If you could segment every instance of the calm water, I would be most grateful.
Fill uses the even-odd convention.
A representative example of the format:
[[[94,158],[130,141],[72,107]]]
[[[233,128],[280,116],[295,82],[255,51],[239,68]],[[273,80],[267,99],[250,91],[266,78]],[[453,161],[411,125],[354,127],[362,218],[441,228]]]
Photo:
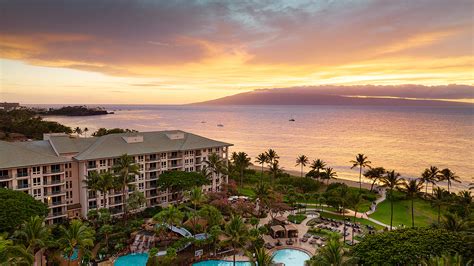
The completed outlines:
[[[466,182],[472,182],[474,170],[474,109],[470,108],[386,107],[311,106],[236,106],[214,107],[178,106],[114,106],[108,105],[107,110],[115,110],[115,114],[111,115],[87,117],[51,117],[47,118],[74,127],[88,127],[92,131],[100,127],[110,128],[117,127],[147,131],[171,129],[180,129],[235,144],[232,151],[244,151],[253,157],[269,148],[275,149],[281,157],[280,162],[285,169],[296,170],[295,159],[298,154],[305,154],[312,159],[321,158],[337,171],[340,178],[358,179],[358,171],[350,169],[350,162],[357,153],[367,154],[373,166],[382,166],[388,169],[395,169],[403,175],[409,177],[419,176],[423,169],[431,165],[451,168]],[[289,118],[294,118],[296,122],[289,122]],[[216,126],[223,123],[223,127]]]

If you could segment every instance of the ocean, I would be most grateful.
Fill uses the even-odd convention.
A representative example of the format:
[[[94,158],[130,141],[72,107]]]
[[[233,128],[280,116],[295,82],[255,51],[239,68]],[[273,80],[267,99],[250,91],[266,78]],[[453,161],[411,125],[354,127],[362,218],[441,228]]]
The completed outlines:
[[[429,107],[341,106],[200,106],[182,105],[178,106],[160,105],[101,105],[116,114],[99,116],[81,117],[47,117],[46,120],[53,120],[72,127],[88,127],[89,135],[98,128],[126,128],[144,131],[179,129],[234,144],[230,151],[244,151],[254,158],[258,154],[272,148],[279,154],[282,167],[288,170],[300,170],[295,164],[296,157],[301,154],[305,154],[312,160],[319,158],[335,169],[339,178],[354,180],[358,180],[358,169],[351,169],[350,161],[359,153],[365,154],[374,166],[380,166],[398,171],[405,178],[419,177],[424,169],[432,165],[442,168],[448,167],[464,180],[462,184],[454,184],[454,190],[465,189],[469,182],[473,182],[474,170],[474,108],[448,107],[437,108]]]

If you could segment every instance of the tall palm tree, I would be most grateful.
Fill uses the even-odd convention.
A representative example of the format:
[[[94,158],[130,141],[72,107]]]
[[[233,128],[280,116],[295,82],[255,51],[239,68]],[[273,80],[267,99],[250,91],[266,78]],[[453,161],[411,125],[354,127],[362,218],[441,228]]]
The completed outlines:
[[[98,191],[101,192],[103,199],[104,208],[107,208],[107,195],[110,190],[116,187],[114,175],[108,171],[107,172],[101,173],[98,175],[97,182],[96,186]]]
[[[345,243],[346,237],[346,231],[345,214],[346,208],[348,203],[350,199],[349,189],[347,185],[346,187],[345,185],[340,187],[338,192],[338,196],[341,202],[342,211],[343,219],[343,243]]]
[[[153,221],[154,220],[163,224],[166,224],[171,227],[179,225],[182,221],[184,217],[184,213],[181,212],[178,208],[173,205],[169,205],[169,206],[161,211],[153,217]]]
[[[14,237],[20,240],[27,248],[28,251],[34,256],[38,250],[46,246],[49,239],[51,233],[49,228],[44,225],[44,219],[38,216],[34,216],[29,218],[29,220],[21,225],[21,228],[14,232]]]
[[[279,161],[277,160],[273,160],[269,167],[269,170],[272,175],[272,184],[273,186],[276,179],[276,178],[282,171],[282,170],[279,165]]]
[[[265,152],[265,154],[268,160],[267,159],[267,163],[271,165],[274,161],[279,159],[280,158],[276,152],[275,150],[271,149],[269,149],[269,150]]]
[[[445,215],[444,213],[444,218],[441,224],[443,228],[449,231],[458,232],[466,230],[468,225],[467,222],[458,216],[454,214],[450,213],[446,213]]]
[[[473,205],[472,206],[473,200],[473,198],[471,194],[471,191],[465,190],[458,192],[458,197],[456,197],[456,201],[462,208],[463,206],[464,214],[461,216],[465,217],[469,217],[470,215],[470,209]]]
[[[440,188],[441,187],[436,187],[433,191],[432,195],[430,197],[433,205],[437,206],[438,212],[438,218],[437,216],[438,225],[440,224],[441,208],[446,202],[445,201],[445,193],[444,189]]]
[[[440,176],[440,170],[435,166],[430,166],[430,168],[425,169],[425,170],[422,174],[422,178],[426,184],[425,193],[427,196],[427,192],[428,184],[431,183],[433,188],[437,181],[439,180]]]
[[[309,158],[305,155],[299,155],[296,159],[296,166],[301,166],[301,177],[303,177],[303,172],[304,168],[309,162]]]
[[[322,247],[317,254],[308,261],[308,265],[311,266],[327,265],[336,266],[340,266],[344,265],[345,253],[344,248],[344,244],[340,242],[338,238],[331,238],[328,242],[326,246]]]
[[[237,247],[238,248],[242,247],[247,243],[248,235],[248,230],[243,220],[240,216],[231,216],[230,221],[225,225],[225,229],[224,231],[228,238],[225,242],[226,243],[230,245],[231,245],[234,250],[233,255],[233,265],[235,266],[236,262],[235,257]]]
[[[61,235],[58,241],[63,250],[66,254],[68,259],[68,265],[70,265],[70,259],[73,255],[75,251],[79,252],[81,254],[88,254],[89,250],[94,244],[94,230],[79,220],[72,220],[70,224],[67,228],[63,226],[60,227]]]
[[[350,162],[354,165],[350,168],[352,169],[356,167],[359,167],[360,172],[359,175],[359,179],[360,191],[361,189],[361,183],[362,169],[368,167],[366,168],[371,168],[370,164],[372,164],[364,154],[358,154],[355,160],[351,160]]]
[[[353,208],[354,212],[353,223],[355,224],[358,211],[360,205],[362,201],[362,193],[353,193],[350,198],[349,201],[350,206]],[[354,244],[354,227],[352,227],[352,244]]]
[[[189,199],[192,204],[193,204],[194,214],[195,214],[193,217],[193,227],[197,226],[196,225],[196,220],[197,216],[196,214],[197,210],[197,206],[202,203],[205,199],[205,196],[200,187],[193,187],[189,192]],[[194,232],[196,228],[193,228]]]
[[[453,181],[456,182],[461,183],[460,179],[459,181],[459,176],[458,176],[452,171],[448,168],[446,168],[440,171],[440,177],[441,181],[447,181],[448,185],[448,194],[450,191],[450,187]]]
[[[376,182],[380,180],[382,178],[386,171],[383,167],[374,167],[376,168],[371,168],[367,170],[364,174],[365,177],[372,180],[372,182],[370,190],[372,193],[373,189],[373,188]]]
[[[392,230],[393,218],[393,199],[394,201],[393,194],[393,190],[397,188],[401,185],[403,184],[403,179],[399,176],[401,175],[393,170],[391,171],[386,172],[385,176],[381,179],[382,185],[384,187],[389,188],[389,194],[391,206],[391,207],[390,230]]]
[[[401,190],[406,193],[408,198],[411,199],[411,209],[412,227],[415,227],[414,222],[415,222],[414,213],[414,199],[420,195],[420,192],[423,186],[423,181],[420,181],[416,179],[411,179],[411,180],[407,182],[405,181],[402,186]]]
[[[77,127],[72,131],[77,134],[78,138],[82,133],[82,129],[79,127]]]
[[[122,154],[116,162],[113,167],[114,172],[116,175],[116,187],[122,190],[122,196],[124,216],[124,220],[127,220],[128,209],[126,204],[129,192],[129,187],[131,182],[135,181],[135,175],[139,175],[139,166],[135,162],[133,157],[126,154]]]
[[[113,232],[114,228],[113,226],[108,224],[103,224],[99,229],[99,233],[103,235],[104,235],[104,240],[107,248],[108,250],[109,244],[109,240],[110,236]]]
[[[258,248],[255,248],[254,252],[255,256],[254,255],[254,260],[252,263],[252,265],[257,266],[269,266],[274,265],[274,259],[275,255],[271,255],[262,247]]]
[[[207,166],[207,168],[211,173],[216,175],[217,177],[225,172],[226,164],[224,160],[220,158],[218,154],[217,153],[213,153],[209,155],[207,160],[205,161],[204,161]]]
[[[240,184],[241,188],[243,186],[243,182],[244,172],[251,164],[251,159],[245,152],[241,152],[235,153],[235,151],[232,155],[232,159],[234,164],[239,171],[240,177]]]
[[[321,176],[321,170],[322,170],[326,167],[326,163],[322,160],[320,159],[316,159],[311,163],[310,168],[315,171],[316,175],[316,179],[317,178],[319,179]]]
[[[27,250],[24,246],[20,244],[16,245],[14,243],[11,239],[7,239],[7,234],[3,232],[0,236],[0,265],[33,265],[34,261],[34,256],[29,252]]]
[[[325,169],[325,172],[323,172],[322,177],[324,180],[325,178],[327,182],[327,186],[329,184],[329,180],[331,179],[335,179],[337,176],[337,172],[334,171],[333,168],[328,167],[328,168]]]
[[[261,165],[261,174],[263,180],[264,163],[265,164],[268,160],[268,159],[266,155],[266,153],[260,153],[256,158],[255,162]]]

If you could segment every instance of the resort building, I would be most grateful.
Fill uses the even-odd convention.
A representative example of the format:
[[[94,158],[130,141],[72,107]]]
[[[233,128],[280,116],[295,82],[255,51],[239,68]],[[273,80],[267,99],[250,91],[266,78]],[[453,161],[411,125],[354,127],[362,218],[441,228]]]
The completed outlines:
[[[106,195],[107,201],[103,203],[103,196],[98,192],[88,190],[85,184],[85,180],[91,171],[103,172],[111,170],[117,159],[124,154],[132,155],[140,170],[132,183],[136,190],[143,192],[147,202],[143,208],[167,204],[176,201],[178,195],[160,190],[157,184],[160,174],[167,170],[200,171],[206,164],[206,160],[210,154],[215,153],[226,162],[228,158],[228,148],[231,144],[210,139],[178,130],[170,131],[112,134],[99,137],[81,138],[74,137],[64,134],[45,134],[43,141],[11,142],[0,141],[0,187],[23,191],[48,205],[49,211],[46,219],[50,223],[58,222],[65,218],[86,217],[89,210],[99,208],[107,208],[115,215],[122,215],[124,207],[124,201],[121,191],[112,190]],[[211,179],[211,184],[203,187],[204,192],[219,191],[222,184],[228,181],[225,175],[213,173]]]

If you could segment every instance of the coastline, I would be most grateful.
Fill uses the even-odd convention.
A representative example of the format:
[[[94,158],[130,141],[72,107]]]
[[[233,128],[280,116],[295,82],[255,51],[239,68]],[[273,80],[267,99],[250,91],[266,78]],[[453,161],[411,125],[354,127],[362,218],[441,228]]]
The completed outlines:
[[[329,180],[329,183],[343,183],[350,187],[354,187],[358,188],[359,186],[359,182],[353,180],[338,178],[334,179]],[[296,177],[300,177],[301,173],[300,171],[283,169],[282,171],[285,173],[289,174]],[[370,189],[371,185],[370,183],[367,183],[362,180],[362,188],[369,189]],[[252,164],[249,168],[257,171],[261,171],[261,166],[253,165]],[[264,171],[268,171],[268,167],[263,167]],[[307,171],[303,172],[306,173]],[[323,182],[326,183],[326,182],[327,181]]]

